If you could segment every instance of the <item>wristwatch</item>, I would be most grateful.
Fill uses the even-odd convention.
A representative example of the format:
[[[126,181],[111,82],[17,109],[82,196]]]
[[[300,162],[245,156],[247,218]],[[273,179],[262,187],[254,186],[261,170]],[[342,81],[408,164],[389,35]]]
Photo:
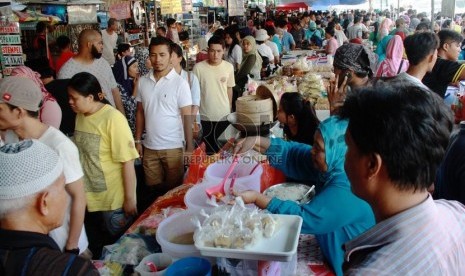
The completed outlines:
[[[134,143],[137,144],[141,144],[141,140],[135,140]]]
[[[64,252],[67,253],[78,255],[79,255],[80,250],[77,246],[77,248],[71,249],[67,249],[65,248]]]

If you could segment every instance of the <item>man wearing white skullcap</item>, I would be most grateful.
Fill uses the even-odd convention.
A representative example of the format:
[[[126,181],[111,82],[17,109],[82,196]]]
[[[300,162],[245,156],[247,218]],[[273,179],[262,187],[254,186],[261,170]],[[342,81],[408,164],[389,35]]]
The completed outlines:
[[[46,145],[36,140],[25,140],[19,143],[8,144],[0,148],[0,200],[0,275],[99,275],[90,261],[70,253],[62,253],[53,239],[48,236],[49,232],[62,224],[66,209],[62,206],[66,206],[68,201],[63,173],[63,166],[57,153]]]
[[[50,147],[60,156],[63,166],[63,172],[66,184],[65,187],[70,197],[70,204],[62,207],[67,210],[62,226],[52,231],[49,234],[59,246],[60,250],[70,253],[80,254],[85,253],[90,256],[87,249],[89,244],[84,227],[84,218],[86,202],[83,179],[83,173],[79,159],[79,153],[77,148],[74,143],[59,130],[43,123],[37,117],[38,112],[42,99],[42,94],[38,85],[31,80],[27,78],[15,76],[11,76],[0,80],[0,130],[7,130],[13,132],[8,135],[5,140],[6,143],[16,142],[23,139],[36,139]]]

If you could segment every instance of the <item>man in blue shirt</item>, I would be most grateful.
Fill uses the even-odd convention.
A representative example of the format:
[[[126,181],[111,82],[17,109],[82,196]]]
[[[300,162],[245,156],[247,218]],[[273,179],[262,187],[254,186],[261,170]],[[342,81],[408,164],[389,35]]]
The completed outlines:
[[[277,24],[278,28],[282,29],[282,33],[283,33],[282,37],[281,42],[283,49],[283,53],[285,53],[291,50],[294,50],[296,46],[296,44],[293,37],[287,30],[287,22],[283,20],[278,20]]]

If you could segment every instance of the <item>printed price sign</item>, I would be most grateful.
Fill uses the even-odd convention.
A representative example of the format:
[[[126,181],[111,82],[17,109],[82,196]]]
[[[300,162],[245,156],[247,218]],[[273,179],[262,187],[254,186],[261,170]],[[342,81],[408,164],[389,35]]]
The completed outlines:
[[[12,26],[0,26],[0,34],[19,33],[20,33],[19,27],[15,25],[10,25]]]
[[[0,50],[2,74],[4,76],[9,76],[12,70],[15,66],[24,65],[23,57],[23,53],[21,43],[19,23],[17,22],[0,21]]]
[[[21,42],[20,35],[0,35],[0,44],[4,45],[11,44],[21,44]]]
[[[22,54],[22,47],[19,45],[7,45],[2,47],[2,54],[5,55],[18,55]]]
[[[3,57],[4,61],[4,64],[7,65],[11,66],[16,65],[21,65],[23,64],[23,60],[22,56],[5,56]]]

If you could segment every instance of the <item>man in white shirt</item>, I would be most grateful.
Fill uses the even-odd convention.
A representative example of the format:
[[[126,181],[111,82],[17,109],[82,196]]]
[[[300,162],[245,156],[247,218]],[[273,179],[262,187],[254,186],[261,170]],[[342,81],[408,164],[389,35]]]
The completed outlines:
[[[115,62],[115,58],[114,49],[115,49],[117,45],[116,46],[118,35],[117,36],[118,25],[119,25],[116,19],[111,17],[108,21],[108,25],[107,29],[102,31],[103,49],[103,58],[112,66],[113,66]]]
[[[76,74],[80,72],[87,72],[93,74],[98,80],[102,88],[106,98],[112,106],[116,107],[121,112],[125,114],[119,89],[110,66],[102,57],[103,43],[101,34],[98,31],[90,29],[85,29],[80,34],[78,43],[79,45],[78,54],[66,62],[62,67],[58,73],[58,79],[71,79]]]
[[[358,16],[355,16],[354,20],[354,24],[347,29],[348,37],[349,40],[357,38],[363,39],[363,33],[365,32],[369,32],[369,31],[366,26],[362,24],[361,19],[362,21],[362,17]]]
[[[146,184],[154,193],[162,194],[182,183],[184,172],[184,142],[186,146],[186,152],[189,153],[193,151],[191,110],[192,100],[189,85],[170,65],[172,49],[170,40],[163,37],[152,38],[149,48],[149,56],[153,69],[146,75],[141,77],[138,84],[136,120],[136,128],[135,139],[136,147],[143,160],[143,165]],[[146,131],[145,139],[141,141],[144,130]]]
[[[260,55],[268,58],[270,63],[270,64],[274,64],[274,57],[273,53],[271,49],[268,45],[265,44],[265,41],[268,41],[269,37],[265,29],[260,29],[256,31],[256,37],[255,37],[257,44],[257,49]]]
[[[83,173],[80,162],[78,150],[74,143],[60,131],[41,122],[38,118],[39,107],[42,100],[42,93],[39,88],[32,80],[21,77],[14,76],[3,79],[0,83],[0,130],[12,130],[14,134],[9,136],[15,141],[4,141],[8,144],[25,139],[36,139],[53,149],[60,157],[62,163],[67,193],[71,200],[69,205],[59,207],[67,210],[64,219],[63,224],[49,233],[62,251],[78,254],[83,253],[88,248],[88,240],[84,228],[84,217],[86,205],[86,201],[83,178]]]
[[[279,64],[280,60],[280,56],[278,47],[276,43],[272,41],[273,36],[276,34],[276,31],[274,27],[272,26],[266,26],[265,29],[267,33],[268,37],[268,38],[265,42],[265,44],[271,48],[274,58],[274,64]]]
[[[229,125],[227,118],[231,111],[232,105],[232,88],[235,86],[234,71],[233,65],[222,59],[225,47],[225,43],[222,37],[214,36],[208,42],[208,59],[196,64],[193,71],[199,80],[201,92],[200,114],[203,136],[203,140],[206,145],[206,149],[208,154],[216,153],[219,149],[221,145],[218,144],[217,139]]]

